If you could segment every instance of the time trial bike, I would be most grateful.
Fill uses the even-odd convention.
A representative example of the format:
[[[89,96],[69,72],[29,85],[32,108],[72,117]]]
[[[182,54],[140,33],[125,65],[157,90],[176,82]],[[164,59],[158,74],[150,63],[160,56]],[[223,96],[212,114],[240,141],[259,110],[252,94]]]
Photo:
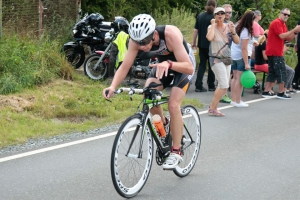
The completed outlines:
[[[123,197],[128,198],[136,196],[142,189],[145,184],[150,173],[153,160],[153,156],[155,147],[153,144],[155,142],[156,146],[155,157],[158,165],[162,165],[165,160],[170,154],[172,144],[172,140],[169,125],[172,123],[170,118],[168,124],[165,128],[167,133],[166,137],[162,138],[158,134],[152,121],[152,116],[149,110],[155,106],[167,103],[169,98],[168,96],[163,96],[161,91],[154,89],[163,84],[151,83],[149,86],[142,89],[132,88],[120,88],[114,93],[128,92],[131,99],[133,94],[144,94],[143,99],[141,103],[138,107],[138,112],[126,119],[120,127],[115,137],[111,155],[111,175],[114,186],[117,192]],[[191,172],[196,162],[200,150],[201,138],[201,124],[199,115],[195,107],[191,105],[186,105],[181,108],[181,112],[183,120],[183,133],[181,141],[181,150],[183,159],[173,171],[178,177],[185,177]]]

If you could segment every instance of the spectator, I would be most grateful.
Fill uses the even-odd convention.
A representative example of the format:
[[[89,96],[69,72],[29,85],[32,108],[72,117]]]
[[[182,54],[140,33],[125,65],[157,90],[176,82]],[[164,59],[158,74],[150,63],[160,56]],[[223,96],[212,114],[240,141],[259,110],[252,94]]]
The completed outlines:
[[[286,69],[283,55],[284,45],[284,40],[291,41],[295,37],[295,33],[298,33],[300,30],[300,26],[297,25],[295,28],[290,31],[288,31],[286,24],[287,21],[290,16],[290,10],[287,8],[285,8],[280,11],[280,14],[278,18],[272,21],[269,27],[268,37],[268,41],[266,45],[266,54],[268,57],[269,73],[266,81],[271,83],[264,89],[263,96],[266,97],[270,97],[274,95],[270,92],[271,88],[275,85],[275,80],[279,86],[279,91],[276,98],[284,99],[288,99],[292,98],[287,94],[286,95],[284,85],[287,78]]]
[[[232,15],[232,6],[229,4],[225,4],[222,6],[225,10],[225,16],[224,23],[229,23]],[[230,100],[229,96],[227,92],[221,99],[220,102],[226,103],[230,103],[231,102],[231,98]],[[231,79],[232,79],[232,75],[233,73],[231,68],[230,72],[230,76],[229,80],[229,84]]]
[[[300,52],[298,48],[299,46],[300,48],[300,34],[298,33],[294,33],[296,34],[295,39],[296,40],[295,44],[294,49],[297,53],[298,60],[297,64],[295,68],[295,75],[293,81],[293,88],[297,90],[299,90],[300,89],[300,85],[299,81],[300,77],[300,68],[299,64],[300,58]],[[300,25],[300,19],[298,22],[298,25]]]
[[[211,20],[211,24],[208,28],[207,38],[210,42],[209,54],[210,56],[210,62],[213,71],[218,82],[218,87],[216,88],[212,102],[208,111],[208,114],[214,116],[224,116],[226,115],[217,110],[218,104],[223,95],[226,94],[229,84],[230,73],[231,67],[231,63],[227,63],[224,59],[229,58],[231,59],[231,54],[230,47],[232,42],[237,43],[239,42],[239,38],[235,31],[234,24],[231,22],[227,23],[223,23],[225,18],[225,9],[221,7],[217,7],[214,11],[214,19]]]
[[[256,48],[255,52],[256,54],[255,67],[256,70],[263,71],[267,73],[268,73],[268,58],[265,53],[266,46],[268,33],[268,30],[266,30],[263,36],[259,37],[258,40],[259,44]],[[290,66],[286,65],[285,65],[287,76],[285,83],[286,92],[289,93],[295,93],[295,91],[292,87],[292,81],[295,73],[293,69]],[[287,50],[287,46],[285,44],[284,48],[284,52],[288,51]],[[270,83],[271,82],[267,82],[265,87],[269,87]],[[271,90],[270,89],[270,93],[274,94],[275,93]],[[266,97],[268,97],[268,94],[267,96],[263,95],[261,96]]]
[[[268,34],[268,30],[266,30],[263,35],[258,38],[258,41],[259,45],[255,47],[255,64],[254,66],[255,70],[262,71],[268,73],[268,66],[267,62],[268,58],[265,53],[266,47],[267,38]]]
[[[254,12],[255,16],[253,24],[253,29],[254,39],[257,41],[259,37],[263,35],[264,33],[264,29],[260,26],[258,22],[261,20],[261,12],[259,10],[255,10]]]
[[[253,28],[254,40],[257,41],[259,37],[263,35],[264,33],[264,29],[260,26],[258,22],[261,20],[261,12],[258,10],[256,10],[254,11],[255,17],[253,24]],[[255,62],[255,49],[253,46],[250,66],[253,67]]]
[[[118,69],[119,65],[120,66],[124,59],[125,55],[127,51],[128,44],[129,38],[129,34],[126,33],[122,31],[121,30],[117,37],[112,43],[109,60],[109,76],[112,77],[114,76],[114,69]]]
[[[229,4],[225,4],[222,6],[225,10],[225,16],[224,23],[229,23],[230,20],[232,16],[232,6]]]
[[[213,13],[217,3],[215,0],[208,0],[205,9],[207,11],[200,13],[197,17],[196,22],[194,27],[193,42],[192,47],[196,47],[196,41],[198,36],[198,43],[200,62],[197,74],[196,82],[195,84],[196,88],[195,91],[198,92],[205,92],[208,90],[207,89],[203,87],[203,78],[206,68],[206,64],[209,59],[209,42],[206,37],[207,32],[207,28],[210,24],[210,20],[214,17]],[[211,69],[210,63],[208,61],[208,73],[207,82],[209,91],[214,91],[215,89],[215,78],[214,74]]]
[[[248,107],[249,105],[245,103],[241,100],[241,96],[243,87],[242,87],[240,79],[242,74],[245,70],[250,70],[249,59],[250,59],[249,52],[252,53],[253,37],[253,26],[254,12],[250,11],[248,11],[243,15],[236,28],[236,31],[240,38],[240,40],[239,44],[237,44],[233,43],[231,47],[232,53],[232,58],[233,60],[232,65],[233,75],[233,79],[231,83],[231,90],[232,100],[230,104],[236,107]]]
[[[286,94],[287,93],[294,93],[297,91],[292,88],[292,83],[295,73],[295,72],[291,67],[286,64],[285,63],[286,71],[286,75],[287,73],[285,84],[284,86]],[[284,45],[284,54],[288,49],[287,45]]]

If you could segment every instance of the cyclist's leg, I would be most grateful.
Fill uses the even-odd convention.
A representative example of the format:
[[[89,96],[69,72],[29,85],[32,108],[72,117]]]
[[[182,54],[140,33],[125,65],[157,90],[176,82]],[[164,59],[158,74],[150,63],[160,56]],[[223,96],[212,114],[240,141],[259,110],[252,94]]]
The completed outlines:
[[[180,149],[180,145],[182,136],[183,120],[182,121],[181,109],[180,109],[182,101],[185,96],[185,92],[180,88],[176,87],[172,87],[168,104],[168,108],[170,115],[170,119],[172,120],[170,126],[170,128],[172,136],[173,143],[172,147],[175,149]]]
[[[173,170],[182,160],[180,148],[181,148],[181,144],[183,128],[183,121],[181,111],[181,104],[187,90],[189,86],[192,75],[188,75],[179,73],[175,73],[175,77],[173,82],[173,86],[171,90],[168,106],[169,106],[169,110],[171,122],[170,127],[173,143],[171,153],[169,157],[168,157],[163,165],[164,170],[165,169],[169,169]]]
[[[160,91],[161,91],[168,86],[169,86],[173,79],[173,77],[169,76],[165,76],[161,79],[157,79],[155,76],[156,72],[156,68],[153,68],[150,74],[148,79],[146,80],[145,87],[147,87],[150,83],[154,82],[160,84],[162,83],[163,85],[156,88]],[[163,108],[162,110],[161,106],[154,106],[150,111],[150,112],[152,115],[156,114],[160,115],[162,120],[165,125],[166,123],[166,122],[165,118],[163,114]]]

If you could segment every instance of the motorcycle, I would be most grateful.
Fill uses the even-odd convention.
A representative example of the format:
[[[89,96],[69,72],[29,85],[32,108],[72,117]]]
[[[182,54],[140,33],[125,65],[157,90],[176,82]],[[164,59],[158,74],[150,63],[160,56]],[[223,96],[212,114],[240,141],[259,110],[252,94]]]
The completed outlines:
[[[112,41],[116,38],[117,34],[114,30],[113,27],[109,32],[105,34],[105,38],[104,39],[105,41],[108,45],[105,50],[106,51],[97,50],[91,55],[88,57],[84,63],[84,71],[86,75],[90,78],[94,80],[100,80],[105,78],[103,77],[107,77],[108,73],[109,61],[109,52],[112,44],[111,41]]]
[[[104,19],[103,16],[97,13],[93,13],[89,15],[87,14],[77,23],[76,23],[72,31],[75,41],[68,42],[63,45],[63,50],[65,53],[66,58],[76,70],[78,68],[83,64],[85,60],[86,50],[89,55],[96,50],[102,50],[106,49],[107,45],[104,40],[104,35],[110,30],[111,26],[111,22],[103,22]]]
[[[93,54],[89,56],[86,60],[84,64],[84,70],[86,75],[90,78],[94,80],[102,80],[106,79],[109,75],[113,75],[116,68],[109,69],[109,59],[111,48],[113,44],[112,41],[115,41],[121,31],[128,33],[128,29],[129,25],[127,19],[121,16],[116,16],[114,22],[112,22],[112,27],[110,31],[105,34],[104,40],[108,45],[105,51],[97,51]],[[150,72],[149,63],[155,61],[150,57],[154,57],[148,53],[140,52],[137,57],[130,71],[130,80],[132,77],[139,78],[147,78]]]
[[[111,29],[108,34],[107,32],[105,38],[106,42],[110,42],[105,51],[95,51],[95,53],[89,56],[86,60],[84,64],[84,71],[86,75],[90,78],[94,80],[104,80],[108,77],[109,59],[110,51],[109,53],[112,43],[109,41],[112,41],[117,37],[118,33],[114,33],[114,29]],[[138,54],[129,72],[129,82],[130,82],[132,78],[145,79],[150,75],[151,69],[148,64],[153,64],[157,62],[157,59],[150,53],[141,51]],[[115,67],[114,71],[118,70]]]
[[[93,54],[87,58],[86,63],[84,69],[86,75],[90,78],[94,80],[104,80],[108,77],[109,59],[109,54],[105,54],[105,52],[103,51],[95,51],[95,54]],[[151,57],[147,52],[144,52],[137,56],[128,74],[129,78],[128,82],[130,82],[132,78],[142,79],[146,79],[149,75],[151,71],[149,64],[153,64],[157,63],[157,59],[155,57]],[[104,55],[106,55],[104,57],[101,62],[97,65],[96,64],[100,59],[102,55]],[[117,68],[114,68],[114,73],[116,72]],[[97,67],[94,68],[94,66],[97,66]]]

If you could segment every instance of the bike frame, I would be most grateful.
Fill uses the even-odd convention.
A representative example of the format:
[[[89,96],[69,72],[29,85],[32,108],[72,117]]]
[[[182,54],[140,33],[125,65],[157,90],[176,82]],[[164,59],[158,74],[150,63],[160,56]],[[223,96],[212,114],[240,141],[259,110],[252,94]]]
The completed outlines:
[[[142,111],[138,112],[138,114],[140,114],[142,118],[142,127],[144,128],[141,135],[141,141],[139,149],[138,158],[141,158],[141,151],[143,143],[143,137],[145,137],[146,131],[146,126],[149,127],[152,137],[161,153],[167,157],[169,155],[170,151],[171,144],[165,146],[159,139],[158,133],[153,125],[152,121],[150,118],[150,109],[156,106],[168,103],[169,97],[169,96],[156,100],[152,100],[146,97],[143,101],[143,106]],[[130,156],[129,155],[130,150],[140,128],[140,126],[137,126],[132,139],[128,148],[126,156]],[[188,134],[191,139],[192,139],[191,144],[195,143],[194,142],[194,141],[184,123],[184,127]],[[168,133],[168,134],[170,138],[170,133]]]

